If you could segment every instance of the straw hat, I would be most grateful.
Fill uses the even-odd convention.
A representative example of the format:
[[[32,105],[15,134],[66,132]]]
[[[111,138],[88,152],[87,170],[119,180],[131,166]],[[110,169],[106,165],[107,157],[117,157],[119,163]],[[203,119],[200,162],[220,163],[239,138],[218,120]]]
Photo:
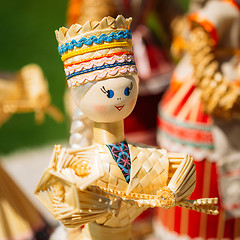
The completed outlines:
[[[74,24],[68,29],[63,27],[56,31],[56,35],[59,45],[58,50],[64,65],[67,80],[67,84],[71,89],[87,82],[103,80],[109,78],[136,74],[137,70],[133,56],[130,26],[132,18],[125,19],[121,14],[115,19],[111,17],[106,17],[99,21],[88,21],[82,26],[78,24]]]

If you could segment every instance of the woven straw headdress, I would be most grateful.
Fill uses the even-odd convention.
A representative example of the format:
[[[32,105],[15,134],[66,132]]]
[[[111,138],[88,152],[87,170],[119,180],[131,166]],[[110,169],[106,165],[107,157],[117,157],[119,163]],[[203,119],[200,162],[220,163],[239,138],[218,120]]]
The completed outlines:
[[[100,22],[96,21],[88,21],[82,26],[78,24],[74,24],[68,29],[63,27],[56,31],[56,36],[59,43],[58,50],[62,60],[64,63],[64,67],[68,86],[73,88],[88,82],[101,80],[114,77],[136,74],[137,71],[133,56],[130,26],[132,19],[130,18],[126,19],[120,15],[115,19],[111,17],[104,17]]]

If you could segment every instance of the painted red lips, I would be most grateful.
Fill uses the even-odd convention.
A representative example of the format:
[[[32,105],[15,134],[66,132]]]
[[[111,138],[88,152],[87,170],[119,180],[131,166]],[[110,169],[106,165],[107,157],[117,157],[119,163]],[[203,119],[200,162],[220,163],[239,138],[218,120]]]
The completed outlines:
[[[119,112],[120,110],[121,112],[122,108],[126,105],[121,105],[123,106],[115,106]]]

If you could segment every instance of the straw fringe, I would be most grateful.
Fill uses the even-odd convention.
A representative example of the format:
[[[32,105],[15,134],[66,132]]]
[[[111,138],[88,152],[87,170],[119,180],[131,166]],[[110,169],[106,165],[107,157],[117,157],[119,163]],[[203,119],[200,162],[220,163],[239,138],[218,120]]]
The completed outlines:
[[[174,167],[176,170],[173,175],[169,182],[168,187],[170,190],[176,194],[176,200],[177,202],[185,198],[189,197],[194,190],[196,183],[196,171],[193,159],[189,155],[183,154],[175,154],[177,153],[171,154],[170,152],[169,156],[170,168],[170,172]]]
[[[36,209],[32,204],[21,191],[15,183],[8,175],[0,165],[0,226],[0,239],[31,239],[34,235],[34,231],[39,231],[45,225],[40,215]]]

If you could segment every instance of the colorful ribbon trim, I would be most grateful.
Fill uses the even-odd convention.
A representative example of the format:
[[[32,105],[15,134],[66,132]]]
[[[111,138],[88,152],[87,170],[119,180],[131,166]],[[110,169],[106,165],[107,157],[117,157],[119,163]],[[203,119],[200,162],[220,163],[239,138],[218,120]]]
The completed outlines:
[[[88,62],[84,62],[79,64],[72,65],[65,68],[65,72],[67,76],[77,71],[81,71],[85,69],[89,69],[95,67],[103,66],[105,64],[113,64],[118,62],[119,63],[135,61],[132,55],[128,55],[124,54],[125,55],[117,56],[113,56],[109,58],[108,57],[104,57],[99,59],[95,59]]]
[[[96,60],[106,57],[111,57],[117,55],[115,56],[120,55],[133,55],[133,53],[132,52],[124,51],[120,51],[122,52],[117,52],[109,54],[105,54],[97,57],[87,58],[79,61],[68,63],[70,64],[66,64],[64,65],[65,69],[66,67],[82,63],[87,62],[94,60]]]
[[[104,44],[97,46],[88,47],[78,50],[74,51],[64,54],[61,58],[62,61],[64,61],[69,58],[77,55],[84,54],[90,52],[96,51],[98,50],[111,48],[120,47],[132,47],[132,43],[130,42],[114,42],[112,43]]]
[[[211,132],[213,127],[212,121],[207,123],[201,122],[203,123],[192,123],[185,121],[180,121],[173,117],[169,116],[168,116],[163,112],[165,111],[159,111],[158,113],[158,117],[162,116],[160,118],[167,122],[169,122],[169,123],[183,128],[187,128],[195,130],[199,130]]]
[[[91,72],[98,70],[101,70],[107,68],[112,68],[118,66],[133,65],[135,65],[135,62],[133,61],[129,62],[117,63],[112,64],[108,64],[101,66],[94,67],[89,69],[81,70],[83,71],[78,71],[68,75],[67,78],[68,79],[69,79],[75,76]]]
[[[131,165],[131,161],[129,148],[127,143],[124,139],[124,141],[118,143],[106,145],[108,147],[111,154],[113,158],[116,162],[121,171],[127,182],[128,184],[130,181]]]
[[[119,66],[111,68],[108,68],[92,72],[87,73],[83,75],[78,75],[68,80],[67,81],[68,87],[76,87],[82,84],[84,84],[88,82],[106,79],[106,78],[115,76],[120,75],[118,76],[123,76],[127,74],[130,74],[137,73],[137,70],[135,65],[130,65],[132,66],[126,65],[122,66]]]
[[[69,43],[66,43],[58,47],[59,54],[63,54],[64,53],[68,51],[66,50],[71,50],[75,47],[79,48],[83,46],[83,44],[88,45],[88,46],[94,43],[96,44],[100,44],[104,42],[110,42],[114,39],[115,40],[119,40],[120,38],[125,39],[132,39],[131,30],[127,30],[123,31],[122,30],[116,33],[112,31],[109,35],[103,34],[102,33],[99,37],[93,36],[87,39],[88,38],[82,37],[79,41],[73,40]]]
[[[192,142],[187,140],[183,140],[169,134],[163,130],[161,129],[162,130],[158,130],[158,134],[162,135],[168,139],[174,142],[176,142],[183,145],[187,145],[192,147],[208,149],[210,150],[214,149],[214,146],[210,144],[206,144],[197,142]]]
[[[171,141],[186,145],[197,147],[199,148],[212,149],[214,148],[213,144],[212,127],[211,125],[206,126],[197,124],[180,123],[177,121],[172,120],[169,118],[165,118],[164,115],[160,115],[159,117],[158,115],[157,121],[158,129],[161,131],[157,134],[159,134],[171,140]]]

